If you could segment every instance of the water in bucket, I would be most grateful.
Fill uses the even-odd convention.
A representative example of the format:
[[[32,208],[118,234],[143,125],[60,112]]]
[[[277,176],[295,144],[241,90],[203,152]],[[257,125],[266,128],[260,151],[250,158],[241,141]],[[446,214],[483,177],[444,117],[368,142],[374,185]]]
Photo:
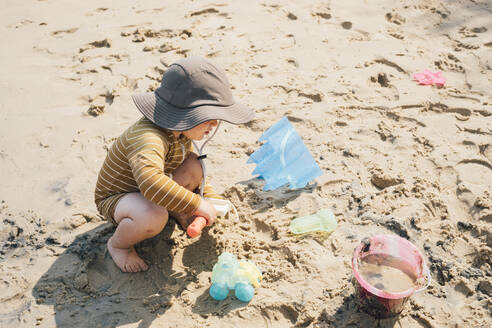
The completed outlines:
[[[407,240],[396,235],[377,235],[372,237],[364,238],[359,245],[355,248],[352,260],[352,268],[354,276],[353,282],[356,290],[356,301],[361,309],[377,318],[386,318],[398,315],[402,311],[405,304],[412,294],[424,291],[431,283],[430,271],[425,263],[425,259],[416,246]]]
[[[394,293],[402,292],[410,289],[414,287],[416,283],[416,278],[400,269],[401,265],[398,260],[391,257],[367,256],[359,262],[359,272],[364,280],[376,288],[385,292]]]

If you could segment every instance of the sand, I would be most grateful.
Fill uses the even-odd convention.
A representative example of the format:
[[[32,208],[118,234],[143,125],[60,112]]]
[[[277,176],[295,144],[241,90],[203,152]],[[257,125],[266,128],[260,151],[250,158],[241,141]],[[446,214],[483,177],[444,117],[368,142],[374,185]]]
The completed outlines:
[[[487,327],[491,325],[492,125],[492,4],[487,0],[454,1],[432,0],[400,1],[380,0],[316,1],[101,1],[6,0],[0,12],[0,96],[0,304],[0,327]],[[155,89],[166,66],[190,54],[204,57],[226,69],[236,98],[256,110],[256,120],[244,126],[224,125],[207,148],[207,166],[213,186],[238,208],[240,219],[220,219],[197,240],[189,239],[173,221],[157,237],[139,244],[137,250],[152,267],[145,273],[125,274],[116,269],[104,245],[114,228],[99,217],[92,199],[97,173],[113,140],[140,116],[129,95]],[[399,317],[379,321],[357,309],[350,263],[354,248],[365,237],[380,233],[399,234],[421,248],[431,269],[433,282],[425,292],[413,295]],[[324,173],[303,189],[263,191],[264,182],[251,175],[254,165],[246,164],[249,155],[260,147],[259,135],[285,115],[292,122]],[[213,264],[224,250],[255,262],[262,269],[264,278],[251,303],[243,304],[230,295],[226,301],[213,301],[208,294]],[[323,207],[333,209],[339,226],[331,235],[310,234],[300,237],[288,234],[290,219],[316,212]],[[443,88],[418,85],[411,76],[426,69],[442,72],[447,81]]]

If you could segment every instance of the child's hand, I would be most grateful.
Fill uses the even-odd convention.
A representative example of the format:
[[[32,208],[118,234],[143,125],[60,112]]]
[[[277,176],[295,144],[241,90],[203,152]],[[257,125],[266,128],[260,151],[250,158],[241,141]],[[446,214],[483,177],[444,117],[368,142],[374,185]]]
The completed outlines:
[[[216,217],[216,211],[214,206],[209,202],[202,198],[199,206],[195,212],[194,215],[199,216],[204,216],[207,221],[207,226],[211,226],[213,224]]]

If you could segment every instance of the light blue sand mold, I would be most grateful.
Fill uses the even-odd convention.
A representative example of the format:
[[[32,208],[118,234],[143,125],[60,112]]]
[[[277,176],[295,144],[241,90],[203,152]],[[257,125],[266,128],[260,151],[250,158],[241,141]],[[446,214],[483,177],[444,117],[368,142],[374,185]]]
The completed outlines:
[[[267,142],[251,155],[246,163],[256,163],[256,167],[252,173],[254,175],[258,174],[262,178],[266,180],[266,184],[264,190],[273,190],[287,183],[291,189],[296,189],[305,187],[308,182],[322,174],[321,170],[293,126],[286,117],[284,117],[263,133],[259,140]]]

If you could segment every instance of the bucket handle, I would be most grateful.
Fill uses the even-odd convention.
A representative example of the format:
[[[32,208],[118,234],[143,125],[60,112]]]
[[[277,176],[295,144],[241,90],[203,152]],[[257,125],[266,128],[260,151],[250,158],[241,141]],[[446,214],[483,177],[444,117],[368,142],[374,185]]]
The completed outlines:
[[[429,266],[425,266],[424,270],[426,274],[426,278],[427,282],[426,285],[414,291],[414,293],[418,293],[423,291],[427,289],[430,285],[432,280],[430,271],[428,267]]]

